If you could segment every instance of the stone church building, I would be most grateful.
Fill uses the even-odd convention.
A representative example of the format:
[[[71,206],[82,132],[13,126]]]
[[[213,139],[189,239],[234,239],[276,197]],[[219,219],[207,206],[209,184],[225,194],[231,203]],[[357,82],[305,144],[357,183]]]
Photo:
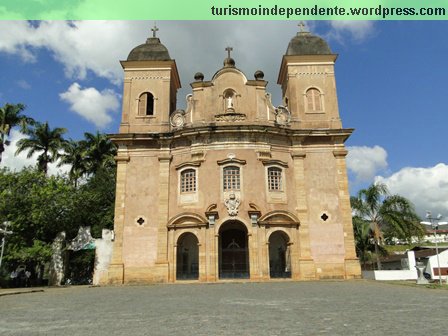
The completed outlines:
[[[354,130],[342,127],[338,109],[334,67],[337,57],[322,38],[303,31],[292,38],[280,63],[278,82],[282,89],[283,105],[274,107],[262,71],[256,71],[251,79],[237,68],[229,47],[222,67],[208,80],[200,73],[195,73],[185,111],[176,108],[176,94],[181,85],[176,63],[153,30],[153,36],[131,51],[126,61],[121,62],[124,72],[123,111],[119,133],[111,137],[118,146],[114,240],[112,261],[100,282],[112,284],[191,281],[212,282],[234,279],[262,281],[278,278],[289,278],[297,280],[360,278],[360,267],[355,252],[345,159],[347,152],[343,144]]]

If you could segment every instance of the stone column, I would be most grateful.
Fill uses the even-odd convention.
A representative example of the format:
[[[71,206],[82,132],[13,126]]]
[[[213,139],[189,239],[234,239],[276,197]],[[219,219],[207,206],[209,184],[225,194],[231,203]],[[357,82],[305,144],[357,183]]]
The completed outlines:
[[[158,191],[159,195],[158,204],[158,229],[157,252],[157,259],[156,264],[157,274],[154,276],[160,281],[165,283],[168,279],[168,232],[167,225],[169,217],[169,184],[171,155],[168,153],[161,153],[158,158],[159,162],[159,182]]]
[[[214,280],[212,277],[212,281],[218,281],[219,279],[219,232],[215,227],[214,234],[214,243],[212,256],[212,260],[214,271]]]
[[[270,279],[269,258],[269,243],[267,240],[267,230],[265,225],[264,225],[259,228],[259,230],[261,235],[260,244],[261,263],[260,268],[261,266],[262,277],[263,279],[268,280]]]
[[[168,274],[168,281],[173,283],[176,279],[175,273],[176,255],[176,249],[177,243],[175,240],[175,230],[169,230],[168,233],[168,263],[169,267]]]
[[[348,152],[346,149],[337,149],[333,151],[333,153],[336,160],[337,175],[337,179],[339,194],[339,201],[341,214],[343,222],[343,227],[345,254],[345,277],[348,279],[361,277],[361,270],[358,258],[356,256],[355,244],[352,221],[352,215],[350,203],[350,198],[348,186],[347,170],[346,166],[345,157]]]
[[[294,278],[309,280],[316,278],[315,267],[314,261],[311,254],[310,240],[308,216],[308,209],[306,191],[304,161],[306,157],[305,150],[297,149],[292,152],[294,168],[295,190],[295,194],[297,202],[297,214],[300,221],[300,225],[298,234],[299,238],[299,242],[298,246],[292,246],[292,248],[299,248],[299,275],[293,270],[294,274]]]
[[[130,158],[127,152],[127,148],[119,148],[118,154],[115,159],[117,163],[116,192],[114,219],[114,235],[113,252],[111,262],[109,266],[108,276],[107,283],[112,284],[122,284],[124,280],[123,248],[125,217],[126,187],[126,180],[127,166]]]
[[[198,255],[199,271],[198,280],[203,282],[207,280],[207,271],[208,269],[206,261],[207,260],[206,255],[207,246],[206,233],[206,229],[200,227],[198,231],[198,238],[200,238],[200,241],[198,243],[198,249],[199,257]]]

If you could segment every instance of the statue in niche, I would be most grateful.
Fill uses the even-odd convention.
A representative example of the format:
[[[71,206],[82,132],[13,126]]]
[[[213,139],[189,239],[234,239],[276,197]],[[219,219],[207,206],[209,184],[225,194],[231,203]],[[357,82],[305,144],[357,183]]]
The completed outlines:
[[[230,96],[226,98],[227,106],[227,110],[233,110],[233,100],[232,96]]]
[[[227,207],[228,213],[231,216],[236,216],[238,213],[238,208],[240,204],[240,201],[233,192],[225,200],[225,206]]]
[[[229,90],[229,91],[226,92],[224,96],[225,98],[225,106],[226,112],[235,112],[234,105],[234,92],[233,92]]]

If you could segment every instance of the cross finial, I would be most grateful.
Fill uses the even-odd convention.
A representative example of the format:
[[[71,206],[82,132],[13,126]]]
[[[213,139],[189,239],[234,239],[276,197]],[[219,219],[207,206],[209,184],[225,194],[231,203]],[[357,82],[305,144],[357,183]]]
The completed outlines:
[[[306,26],[304,22],[302,21],[301,20],[299,24],[298,24],[300,32],[302,32],[302,33],[306,31]]]
[[[225,49],[228,53],[228,58],[230,58],[230,52],[234,50],[233,49],[232,47],[226,47]]]
[[[153,33],[153,38],[157,37],[156,36],[156,32],[159,30],[156,25],[156,22],[154,22],[154,26],[155,27],[151,28],[151,30]]]

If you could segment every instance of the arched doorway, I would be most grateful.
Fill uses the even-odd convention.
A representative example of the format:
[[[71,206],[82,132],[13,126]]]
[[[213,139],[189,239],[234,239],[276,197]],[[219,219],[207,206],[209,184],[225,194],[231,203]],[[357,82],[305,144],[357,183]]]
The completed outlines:
[[[199,254],[198,239],[194,234],[190,233],[184,233],[179,237],[177,245],[176,268],[176,280],[194,280],[198,279],[199,273]]]
[[[219,235],[219,278],[224,279],[245,278],[249,278],[249,264],[248,241],[247,229],[243,224],[237,221],[229,221],[220,228]]]
[[[269,256],[270,278],[291,278],[291,266],[289,242],[289,238],[284,232],[280,231],[276,231],[270,235],[269,240]]]

